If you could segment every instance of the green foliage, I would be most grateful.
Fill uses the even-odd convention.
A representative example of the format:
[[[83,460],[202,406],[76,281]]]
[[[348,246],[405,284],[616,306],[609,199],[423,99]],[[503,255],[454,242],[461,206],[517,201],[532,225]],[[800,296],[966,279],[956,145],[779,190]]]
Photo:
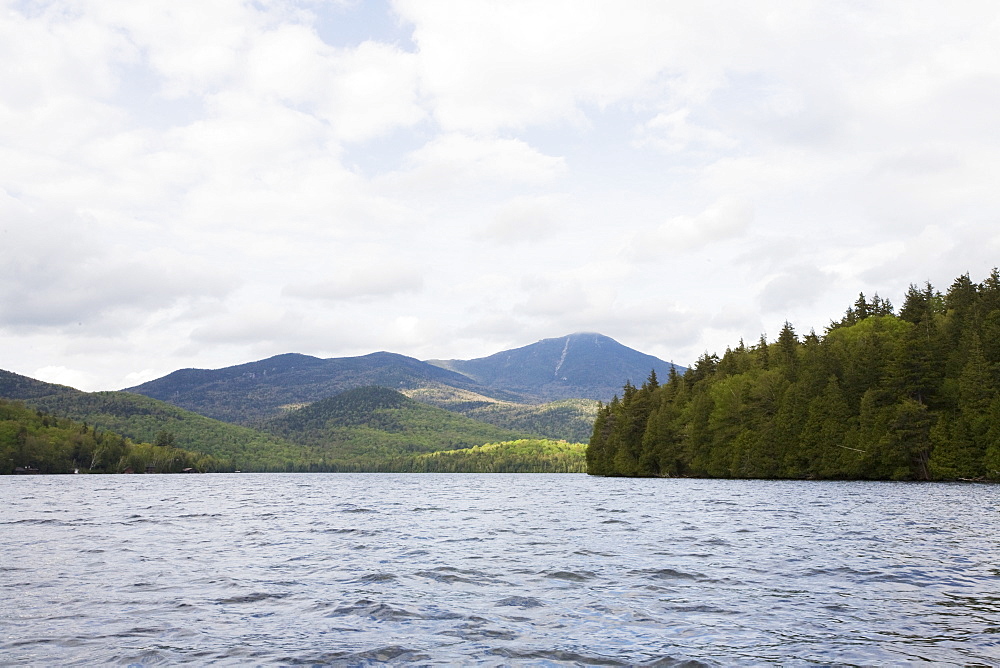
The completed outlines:
[[[911,284],[898,317],[888,301],[861,295],[840,321],[832,323],[822,338],[812,333],[800,339],[787,321],[776,341],[728,349],[721,359],[706,352],[684,376],[673,374],[663,386],[624,387],[622,398],[600,407],[587,451],[589,472],[597,475],[930,480],[935,479],[1000,479],[1000,273],[996,270],[978,286],[965,274],[943,295],[928,284],[921,288]]]
[[[586,462],[585,458],[586,444],[544,439],[520,439],[513,441],[487,444],[470,448],[429,453],[405,459],[386,461],[386,470],[409,472],[516,473],[586,473]]]
[[[139,472],[150,470],[160,473],[176,473],[188,468],[203,472],[222,470],[226,464],[210,456],[169,446],[156,446],[145,443],[136,443],[113,432],[92,428],[87,424],[56,417],[37,409],[33,410],[20,403],[0,399],[0,474],[11,474],[18,468],[46,473],[107,473],[122,472],[128,469]]]

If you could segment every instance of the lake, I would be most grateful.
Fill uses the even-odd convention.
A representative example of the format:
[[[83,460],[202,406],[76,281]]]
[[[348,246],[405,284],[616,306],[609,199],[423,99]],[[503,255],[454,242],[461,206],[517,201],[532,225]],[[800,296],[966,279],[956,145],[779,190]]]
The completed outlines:
[[[961,665],[1000,665],[1000,485],[602,478],[583,475],[377,474],[220,474],[216,475],[0,476],[0,586],[0,664],[237,665],[368,665],[382,663],[513,665],[766,665],[939,663]]]

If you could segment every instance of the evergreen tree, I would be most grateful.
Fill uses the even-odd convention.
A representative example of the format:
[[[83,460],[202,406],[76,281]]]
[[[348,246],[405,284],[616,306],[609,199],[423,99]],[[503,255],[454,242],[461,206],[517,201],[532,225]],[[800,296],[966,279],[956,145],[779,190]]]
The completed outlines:
[[[754,349],[755,356],[758,367],[765,370],[769,368],[770,364],[770,358],[768,345],[765,334],[761,334],[758,344]]]
[[[985,451],[981,469],[981,475],[992,480],[1000,480],[1000,392],[993,397],[988,410],[988,417],[987,422],[989,426],[984,441]]]
[[[862,291],[853,308],[855,317],[857,321],[863,320],[873,314],[872,313],[865,296]]]
[[[693,368],[690,368],[684,375],[684,380],[691,386],[713,375],[716,371],[720,360],[717,355],[705,352],[696,362]]]
[[[810,403],[808,417],[801,434],[799,470],[801,477],[838,478],[855,477],[859,471],[859,454],[864,454],[856,447],[857,439],[856,417],[852,414],[836,377],[831,376],[822,395],[816,396]]]
[[[789,376],[794,380],[794,375],[797,369],[797,352],[799,345],[798,338],[791,324],[787,321],[785,321],[777,340],[776,353],[776,363],[786,368]]]
[[[902,336],[896,343],[887,381],[898,395],[924,404],[935,399],[942,379],[942,361],[937,351],[932,333],[933,325],[929,319],[919,321]]]
[[[587,471],[594,475],[613,475],[613,454],[609,449],[609,439],[613,426],[610,406],[599,405],[591,436],[586,453]],[[617,401],[617,395],[613,401]]]
[[[661,476],[674,477],[686,474],[688,470],[687,454],[684,447],[684,440],[680,418],[685,405],[688,391],[686,384],[676,374],[656,396],[657,404],[650,414],[642,440],[642,452],[640,465],[643,470],[650,470]]]
[[[915,479],[922,480],[930,480],[930,475],[928,466],[931,447],[930,433],[935,420],[925,404],[906,397],[896,405],[887,435],[882,444],[883,467],[891,472],[889,477],[899,480]]]

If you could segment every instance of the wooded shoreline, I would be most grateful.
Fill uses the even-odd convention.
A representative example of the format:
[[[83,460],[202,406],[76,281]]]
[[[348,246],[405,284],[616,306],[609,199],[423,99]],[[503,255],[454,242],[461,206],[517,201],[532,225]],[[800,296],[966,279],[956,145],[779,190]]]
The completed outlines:
[[[653,373],[640,388],[626,383],[621,396],[600,408],[587,453],[588,471],[594,475],[801,479],[940,480],[1000,481],[1000,274],[995,268],[986,280],[976,285],[967,274],[956,279],[944,295],[927,283],[923,288],[911,285],[898,315],[889,301],[861,295],[840,320],[832,322],[821,337],[813,331],[801,338],[787,321],[774,342],[762,336],[756,345],[747,346],[743,341],[720,357],[706,352],[684,376],[672,373],[662,386]]]

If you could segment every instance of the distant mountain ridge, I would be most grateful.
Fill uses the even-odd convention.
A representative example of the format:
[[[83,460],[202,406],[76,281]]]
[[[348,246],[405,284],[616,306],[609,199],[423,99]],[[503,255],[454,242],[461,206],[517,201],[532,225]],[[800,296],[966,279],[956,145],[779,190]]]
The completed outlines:
[[[125,390],[165,401],[219,420],[244,424],[254,423],[282,414],[287,407],[311,403],[357,387],[380,386],[398,390],[416,389],[432,385],[444,385],[465,390],[481,390],[475,382],[459,373],[436,367],[416,359],[389,352],[377,352],[365,356],[323,359],[295,353],[284,354],[258,361],[215,370],[195,369],[181,369],[158,379]]]
[[[471,392],[493,401],[538,404],[565,399],[610,400],[628,380],[639,385],[653,370],[665,377],[672,364],[629,348],[601,334],[580,333],[536,343],[475,360],[421,360],[385,351],[357,357],[323,359],[294,353],[216,370],[184,369],[128,389],[222,421],[253,425],[286,412],[288,408],[311,403],[357,387],[380,386],[404,392],[429,389],[449,391],[456,394]]]

